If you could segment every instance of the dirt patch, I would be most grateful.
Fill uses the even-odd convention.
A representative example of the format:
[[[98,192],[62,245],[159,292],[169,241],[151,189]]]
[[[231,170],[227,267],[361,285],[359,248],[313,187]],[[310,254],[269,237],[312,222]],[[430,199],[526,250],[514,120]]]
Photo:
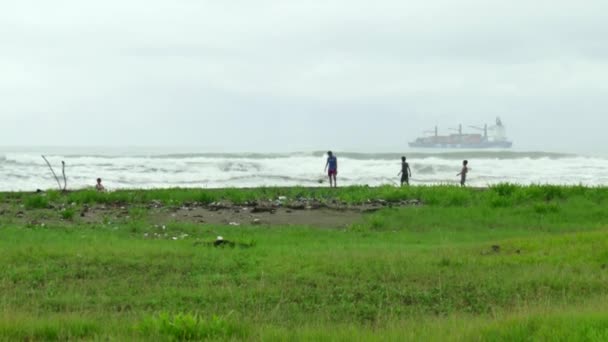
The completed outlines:
[[[422,205],[419,201],[414,200],[391,203],[382,200],[370,201],[362,204],[354,205],[332,201],[328,203],[311,200],[286,201],[282,199],[273,201],[248,203],[237,205],[227,202],[217,202],[205,205],[197,203],[185,204],[179,207],[164,205],[157,201],[135,205],[71,205],[28,210],[18,205],[0,205],[0,216],[3,221],[29,225],[72,224],[106,224],[110,222],[128,222],[132,220],[141,220],[160,225],[177,222],[207,225],[222,225],[245,226],[255,225],[274,226],[303,226],[323,228],[345,228],[361,220],[364,215],[388,207],[401,207]],[[65,211],[73,211],[72,217],[66,218]]]
[[[195,208],[197,209],[185,210],[181,209],[171,213],[159,213],[153,215],[155,221],[162,222],[172,221],[197,223],[206,224],[222,224],[238,226],[245,225],[270,225],[293,226],[308,226],[324,228],[341,228],[346,227],[360,220],[364,213],[353,211],[339,211],[330,209],[295,210],[283,208],[279,208],[272,211],[259,211],[249,208],[245,208],[238,210],[211,210],[204,208]]]

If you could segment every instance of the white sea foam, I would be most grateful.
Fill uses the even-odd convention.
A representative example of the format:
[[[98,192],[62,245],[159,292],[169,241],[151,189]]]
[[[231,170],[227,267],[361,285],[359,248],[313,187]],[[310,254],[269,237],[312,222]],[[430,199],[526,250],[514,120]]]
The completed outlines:
[[[318,181],[324,179],[325,155],[321,152],[282,154],[157,154],[152,152],[144,154],[130,153],[99,154],[71,153],[48,155],[49,161],[55,166],[56,172],[60,172],[62,159],[66,162],[69,188],[74,189],[94,186],[96,177],[101,177],[108,189],[133,188],[204,187],[210,188],[229,187],[285,186],[325,186]],[[460,178],[456,176],[460,169],[462,159],[468,159],[470,169],[468,184],[472,186],[485,186],[502,182],[533,184],[608,185],[608,158],[542,153],[482,152],[471,152],[431,153],[409,153],[408,157],[413,173],[411,184],[457,184]],[[56,183],[40,154],[35,152],[13,152],[4,150],[0,155],[0,191],[29,191],[56,187]],[[373,154],[339,153],[339,185],[368,185],[395,184],[400,180],[397,176],[400,166],[399,154]]]

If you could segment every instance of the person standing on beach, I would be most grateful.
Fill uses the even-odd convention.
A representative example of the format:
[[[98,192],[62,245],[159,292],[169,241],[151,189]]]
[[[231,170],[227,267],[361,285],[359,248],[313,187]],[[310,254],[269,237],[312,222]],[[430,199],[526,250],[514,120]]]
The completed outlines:
[[[469,170],[467,164],[468,166],[468,160],[464,160],[462,164],[463,164],[463,166],[460,173],[457,174],[457,176],[461,176],[461,180],[460,183],[463,188],[465,186],[466,178],[467,174]]]
[[[400,159],[402,159],[402,167],[400,172],[397,176],[401,175],[401,186],[405,184],[409,185],[409,178],[411,178],[411,170],[408,163],[406,161],[406,157],[404,156]]]
[[[330,183],[330,187],[337,187],[337,179],[336,179],[338,171],[338,166],[337,157],[333,155],[332,151],[328,151],[327,155],[328,155],[327,161],[326,164],[325,169],[328,173],[328,175]]]

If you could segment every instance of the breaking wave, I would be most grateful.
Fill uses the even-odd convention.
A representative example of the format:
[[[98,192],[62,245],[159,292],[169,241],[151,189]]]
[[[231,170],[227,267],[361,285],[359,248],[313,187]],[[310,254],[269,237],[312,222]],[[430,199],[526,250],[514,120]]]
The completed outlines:
[[[47,158],[58,169],[64,159],[70,188],[81,188],[94,185],[95,179],[100,176],[109,189],[128,188],[205,187],[211,188],[226,187],[288,186],[325,186],[319,182],[325,180],[325,151],[264,154],[258,153],[162,153],[104,154],[100,153],[48,154]],[[608,158],[588,157],[562,153],[494,151],[470,151],[426,152],[415,151],[406,154],[412,170],[411,184],[457,184],[461,160],[467,158],[470,162],[469,185],[485,186],[501,182],[524,184],[542,183],[563,184],[608,185]],[[336,152],[340,162],[339,179],[342,185],[366,185],[396,184],[399,180],[397,174],[400,170],[400,153],[368,153]],[[56,185],[40,153],[8,151],[0,155],[0,191],[25,191],[52,188]]]

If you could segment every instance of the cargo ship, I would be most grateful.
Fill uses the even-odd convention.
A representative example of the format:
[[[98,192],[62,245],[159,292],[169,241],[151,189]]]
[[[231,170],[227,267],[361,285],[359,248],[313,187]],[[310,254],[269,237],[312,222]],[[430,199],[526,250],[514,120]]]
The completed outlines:
[[[451,128],[455,133],[447,135],[439,135],[438,127],[436,125],[434,131],[426,131],[432,135],[417,138],[415,141],[409,143],[409,147],[416,148],[470,148],[474,149],[489,148],[511,148],[513,143],[506,138],[506,129],[500,118],[496,118],[495,125],[488,127],[487,123],[484,127],[472,126],[467,127],[484,133],[463,133],[462,125],[459,125],[458,128]]]

